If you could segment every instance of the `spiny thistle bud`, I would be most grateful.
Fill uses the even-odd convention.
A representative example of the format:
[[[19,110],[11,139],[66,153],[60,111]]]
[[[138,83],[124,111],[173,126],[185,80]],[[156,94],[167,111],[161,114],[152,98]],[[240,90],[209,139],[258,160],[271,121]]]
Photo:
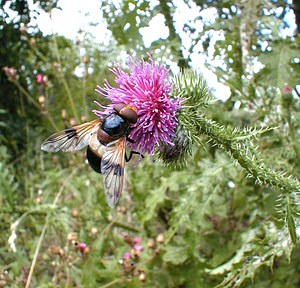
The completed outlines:
[[[61,110],[61,116],[64,121],[67,117],[67,113],[66,109],[62,109],[64,110]]]
[[[75,209],[72,209],[71,213],[72,217],[77,218],[79,216],[79,212],[78,209],[74,208]]]
[[[94,238],[98,233],[99,231],[97,227],[92,227],[91,230],[91,234]]]
[[[131,249],[130,252],[130,258],[136,261],[139,259],[140,255],[140,251],[134,250],[136,249]]]
[[[36,40],[35,39],[31,37],[29,40],[30,47],[31,46],[35,46],[36,44]]]
[[[59,157],[55,155],[55,156],[52,157],[52,162],[55,164],[59,163]]]
[[[77,241],[78,240],[78,236],[77,233],[73,232],[72,232],[68,234],[67,236],[67,240],[70,244],[72,241]]]
[[[90,61],[89,57],[86,55],[85,54],[82,58],[82,62],[86,64]]]
[[[159,244],[163,244],[165,240],[164,235],[165,234],[162,233],[158,234],[157,238],[156,239],[156,240]]]
[[[73,250],[77,251],[78,250],[80,249],[79,243],[80,244],[77,240],[74,240],[71,242]]]
[[[166,143],[161,143],[160,149],[158,153],[158,157],[167,165],[177,166],[180,167],[186,165],[187,157],[191,155],[192,154],[192,150],[190,138],[188,131],[182,131],[181,129],[177,129],[176,136],[173,142],[173,146]]]
[[[24,23],[20,23],[20,25],[19,29],[20,33],[24,35],[26,32],[26,27]]]
[[[39,95],[38,98],[38,102],[43,106],[45,103],[45,96],[43,95]]]
[[[2,68],[2,69],[8,78],[8,80],[16,80],[18,76],[17,74],[17,70],[15,68],[6,66]]]
[[[52,64],[55,70],[60,73],[61,71],[60,63],[56,61],[55,60]]]
[[[119,265],[123,265],[124,264],[124,260],[122,259],[121,258],[118,262]]]
[[[73,126],[77,124],[77,122],[75,118],[71,118],[69,122],[70,122],[70,126]]]
[[[147,243],[147,247],[151,249],[154,249],[156,245],[155,240],[151,238],[149,239],[148,239]]]
[[[65,251],[60,247],[52,245],[50,245],[48,249],[48,250],[51,254],[55,254],[61,256],[59,257],[64,257],[65,255]]]
[[[122,236],[123,240],[127,243],[131,245],[133,243],[133,239],[126,233],[123,233]]]
[[[118,206],[117,208],[118,212],[123,213],[121,214],[126,214],[127,212],[127,208],[124,206]]]
[[[35,201],[37,205],[40,205],[42,202],[42,197],[38,196],[39,197],[36,197]]]
[[[145,282],[147,280],[146,273],[144,271],[140,271],[139,278],[139,279],[141,282]]]

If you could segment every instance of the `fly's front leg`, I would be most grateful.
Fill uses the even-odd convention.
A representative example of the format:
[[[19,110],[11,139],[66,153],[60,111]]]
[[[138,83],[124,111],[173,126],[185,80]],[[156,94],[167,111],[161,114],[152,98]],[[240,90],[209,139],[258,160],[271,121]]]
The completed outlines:
[[[125,161],[128,162],[131,160],[133,155],[136,154],[141,156],[141,158],[145,158],[144,157],[140,152],[134,151],[130,151],[130,153],[128,157],[125,151]]]

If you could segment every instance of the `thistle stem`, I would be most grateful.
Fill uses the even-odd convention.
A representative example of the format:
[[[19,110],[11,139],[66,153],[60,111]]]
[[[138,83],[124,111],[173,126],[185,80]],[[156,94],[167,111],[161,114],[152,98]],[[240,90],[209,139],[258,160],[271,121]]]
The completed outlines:
[[[212,121],[204,117],[197,117],[196,129],[197,133],[204,134],[208,136],[214,143],[228,152],[240,165],[244,169],[255,179],[260,183],[262,183],[280,188],[287,193],[295,191],[300,191],[300,183],[295,179],[286,177],[279,173],[267,167],[254,155],[249,155],[245,149],[235,141],[227,137],[226,138],[226,134],[222,128]]]
[[[48,111],[42,111],[41,107],[38,103],[38,102],[34,100],[34,99],[22,86],[19,82],[15,80],[11,80],[12,83],[18,88],[20,92],[24,94],[29,102],[33,104],[35,108],[36,108],[44,115],[45,115],[48,120],[52,126],[56,131],[58,131],[58,127],[57,126],[54,122],[52,118],[49,114]]]

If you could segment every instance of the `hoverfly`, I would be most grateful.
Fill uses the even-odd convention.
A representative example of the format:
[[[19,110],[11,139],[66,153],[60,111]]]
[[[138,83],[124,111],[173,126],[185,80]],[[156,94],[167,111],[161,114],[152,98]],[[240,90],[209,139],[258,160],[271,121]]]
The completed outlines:
[[[124,168],[125,160],[128,162],[134,153],[139,154],[144,157],[139,153],[132,150],[128,159],[125,152],[126,142],[131,140],[128,137],[130,130],[130,125],[136,123],[137,119],[137,113],[136,108],[129,105],[121,104],[116,104],[112,113],[102,119],[98,119],[68,128],[52,135],[45,140],[42,144],[41,149],[48,152],[56,152],[60,151],[67,152],[77,151],[87,146],[86,158],[91,167],[98,173],[103,174],[103,183],[108,205],[113,208],[118,202],[122,193],[124,181]]]

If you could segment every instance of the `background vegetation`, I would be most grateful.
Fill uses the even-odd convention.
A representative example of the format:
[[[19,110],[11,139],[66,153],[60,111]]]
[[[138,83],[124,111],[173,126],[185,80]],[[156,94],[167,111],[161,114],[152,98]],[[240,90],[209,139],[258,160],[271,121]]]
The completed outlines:
[[[87,31],[79,31],[79,40],[71,40],[58,35],[44,35],[31,21],[37,11],[31,11],[27,0],[1,2],[0,27],[1,46],[0,51],[1,76],[0,107],[0,230],[0,287],[265,287],[300,287],[300,250],[298,246],[299,224],[299,182],[300,163],[299,126],[300,92],[296,85],[300,83],[299,30],[287,33],[291,25],[299,25],[299,2],[275,0],[263,1],[204,1],[197,0],[175,1],[106,1],[99,6],[110,34],[100,46]],[[42,141],[53,132],[83,121],[92,119],[93,100],[99,98],[94,91],[96,85],[103,85],[105,78],[113,83],[113,76],[109,71],[115,61],[124,64],[124,53],[142,58],[149,52],[160,63],[175,63],[181,69],[196,68],[198,64],[194,57],[198,53],[205,55],[206,64],[231,91],[227,100],[207,101],[204,84],[199,76],[191,76],[186,83],[180,77],[174,82],[189,100],[192,108],[179,116],[183,124],[192,134],[183,136],[193,141],[185,165],[166,165],[156,156],[153,162],[146,158],[136,168],[133,163],[128,164],[126,186],[120,205],[114,211],[107,206],[100,176],[92,172],[85,161],[84,152],[75,154],[49,154],[41,152],[40,147]],[[157,40],[146,48],[138,31],[159,13],[163,14],[170,37]],[[200,11],[196,18],[185,22],[179,29],[174,19],[179,11],[178,2]],[[60,1],[34,1],[42,9],[50,13],[59,7]],[[8,17],[7,7],[16,12],[15,17]],[[214,10],[214,20],[204,17]],[[191,40],[190,44],[182,45],[186,37]]]

